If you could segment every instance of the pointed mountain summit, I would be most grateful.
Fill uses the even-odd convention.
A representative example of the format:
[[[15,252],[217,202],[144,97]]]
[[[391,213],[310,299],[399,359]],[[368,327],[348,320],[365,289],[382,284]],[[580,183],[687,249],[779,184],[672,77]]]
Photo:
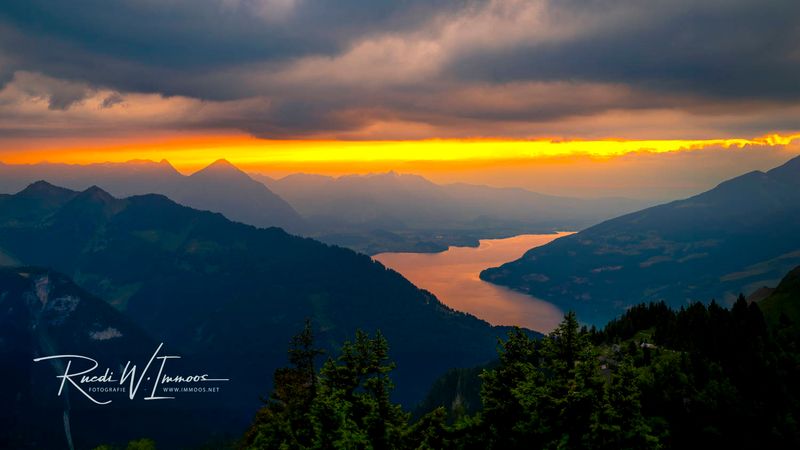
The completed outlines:
[[[52,213],[76,197],[78,193],[67,189],[55,186],[45,181],[40,180],[32,183],[14,195],[0,195],[0,222],[8,221],[24,223],[29,220],[37,220],[38,217]]]
[[[94,185],[101,188],[111,195],[119,198],[153,193],[164,195],[187,206],[221,213],[230,219],[261,227],[277,226],[295,232],[303,229],[304,221],[289,204],[226,160],[220,159],[190,176],[183,176],[165,158],[158,162],[147,160],[133,160],[122,163],[101,163],[85,165],[57,164],[7,165],[0,166],[0,192],[16,192],[37,180],[46,180],[51,183],[81,192]]]
[[[587,322],[602,324],[632,304],[662,300],[677,308],[690,300],[732,302],[740,292],[748,295],[764,285],[775,285],[786,272],[800,263],[800,190],[797,185],[800,174],[800,158],[795,158],[769,172],[754,171],[721,183],[713,189],[690,198],[653,207],[610,220],[527,252],[521,259],[481,272],[482,279],[513,288],[556,304],[563,309],[573,309]]]
[[[221,158],[216,160],[208,166],[206,167],[209,168],[222,168],[226,169],[239,171],[239,169],[234,165],[224,158]]]
[[[246,173],[225,159],[219,159],[191,175],[192,177],[197,176],[206,176],[210,175],[219,176],[224,175],[228,176],[232,175],[248,177]]]
[[[303,229],[304,222],[300,215],[285,201],[260,182],[256,181],[237,167],[224,159],[220,159],[186,178],[181,190],[174,192],[172,198],[188,206],[219,212],[232,220],[263,227],[272,226],[279,226],[291,232],[297,232]]]
[[[125,208],[126,201],[114,197],[104,190],[97,186],[91,186],[76,195],[64,205],[60,211],[55,216],[55,218],[64,217],[67,222],[77,219],[83,222],[90,220],[97,221],[109,216],[117,213]]]
[[[116,200],[113,196],[101,188],[96,185],[92,185],[79,194],[76,198],[76,200],[88,201],[96,203],[109,204]]]
[[[30,184],[16,195],[20,197],[44,199],[49,198],[64,198],[72,195],[75,193],[68,189],[56,186],[44,180],[39,180]]]

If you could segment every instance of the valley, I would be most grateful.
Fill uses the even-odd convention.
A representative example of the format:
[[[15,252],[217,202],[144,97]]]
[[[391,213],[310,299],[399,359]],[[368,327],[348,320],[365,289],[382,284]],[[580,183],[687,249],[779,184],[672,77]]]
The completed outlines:
[[[454,309],[472,314],[494,325],[517,326],[548,333],[562,320],[563,312],[553,304],[519,292],[483,281],[478,277],[481,271],[491,266],[517,258],[529,249],[544,245],[556,239],[573,234],[568,231],[550,234],[532,235],[520,235],[502,239],[482,239],[477,247],[451,247],[441,253],[379,253],[374,259],[397,271],[416,285],[431,292],[445,304]]]

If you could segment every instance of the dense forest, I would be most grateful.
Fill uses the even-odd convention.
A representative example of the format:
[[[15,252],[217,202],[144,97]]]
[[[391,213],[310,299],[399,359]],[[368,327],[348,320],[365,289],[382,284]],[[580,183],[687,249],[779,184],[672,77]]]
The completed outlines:
[[[313,365],[319,353],[314,347],[310,326],[295,338],[289,351],[291,366],[276,372],[274,391],[239,444],[246,449],[293,448],[495,448],[499,449],[532,448],[618,449],[623,448],[798,448],[800,441],[797,413],[800,409],[800,362],[793,325],[787,319],[770,329],[757,305],[740,298],[730,309],[698,303],[676,311],[661,303],[636,306],[600,331],[580,326],[574,313],[568,313],[557,329],[540,341],[517,329],[499,344],[499,362],[480,371],[479,395],[482,406],[476,413],[468,413],[457,399],[415,418],[390,401],[392,367],[387,342],[379,333],[371,337],[359,331],[353,342],[345,343],[338,358],[326,360],[318,372]]]
[[[452,370],[435,384],[423,405],[412,414],[391,401],[393,363],[388,342],[379,331],[373,335],[358,331],[353,341],[344,343],[337,357],[327,357],[315,346],[311,322],[293,338],[288,353],[290,366],[275,371],[273,390],[240,441],[223,445],[241,449],[488,449],[621,449],[710,448],[762,449],[800,448],[800,428],[797,421],[800,408],[800,354],[797,348],[798,327],[784,314],[771,326],[758,305],[741,297],[730,309],[698,302],[676,311],[663,303],[641,304],[599,330],[580,325],[575,314],[569,312],[555,331],[542,338],[516,328],[498,343],[498,361],[481,368]],[[135,441],[128,449],[157,448],[152,441]]]

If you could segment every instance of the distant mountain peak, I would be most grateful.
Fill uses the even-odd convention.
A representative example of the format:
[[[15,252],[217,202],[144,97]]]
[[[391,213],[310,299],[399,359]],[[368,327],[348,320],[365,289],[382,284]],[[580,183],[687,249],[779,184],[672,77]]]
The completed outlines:
[[[112,197],[107,192],[98,186],[96,185],[92,185],[83,191],[83,193],[87,193],[91,195],[100,195]]]
[[[260,227],[280,226],[298,233],[303,223],[302,217],[284,200],[226,160],[218,160],[189,177],[179,172],[166,160],[134,159],[123,162],[111,162],[80,165],[14,165],[14,170],[4,170],[0,178],[0,191],[21,193],[18,200],[10,202],[15,204],[28,203],[33,207],[51,210],[73,199],[77,200],[71,207],[77,208],[107,205],[112,213],[126,206],[128,197],[149,194],[161,194],[180,204],[194,208],[221,213],[230,219]],[[35,183],[23,192],[23,188],[36,180],[50,181]],[[84,192],[87,186],[97,185]],[[55,186],[64,186],[70,189],[65,189]]]
[[[179,175],[182,176],[174,166],[166,159],[162,159],[157,163],[158,167],[165,171],[175,175]]]
[[[34,189],[38,190],[43,189],[47,189],[58,188],[58,187],[44,180],[37,180],[29,185],[26,189]]]
[[[206,167],[209,168],[223,168],[239,170],[236,166],[231,163],[226,159],[222,158],[220,158],[215,161],[208,166]]]
[[[95,185],[93,185],[88,188],[82,192],[76,197],[77,199],[90,200],[96,202],[107,204],[116,201],[117,199],[107,192],[101,188]]]
[[[234,174],[247,176],[247,174],[225,159],[219,159],[191,175],[193,176],[199,176],[211,174],[221,175],[224,174]]]
[[[32,183],[15,195],[22,197],[43,197],[47,196],[69,194],[74,192],[72,190],[56,186],[44,180],[39,180],[33,183]]]

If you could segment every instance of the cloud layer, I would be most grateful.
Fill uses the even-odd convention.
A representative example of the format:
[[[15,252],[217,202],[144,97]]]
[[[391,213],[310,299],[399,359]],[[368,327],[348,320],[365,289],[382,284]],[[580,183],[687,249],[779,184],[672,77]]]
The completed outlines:
[[[0,138],[137,132],[141,130],[237,130],[267,138],[409,139],[431,137],[577,137],[684,138],[749,136],[800,129],[800,3],[795,0],[528,0],[455,1],[311,0],[87,0],[79,3],[42,0],[11,0],[0,7]]]

